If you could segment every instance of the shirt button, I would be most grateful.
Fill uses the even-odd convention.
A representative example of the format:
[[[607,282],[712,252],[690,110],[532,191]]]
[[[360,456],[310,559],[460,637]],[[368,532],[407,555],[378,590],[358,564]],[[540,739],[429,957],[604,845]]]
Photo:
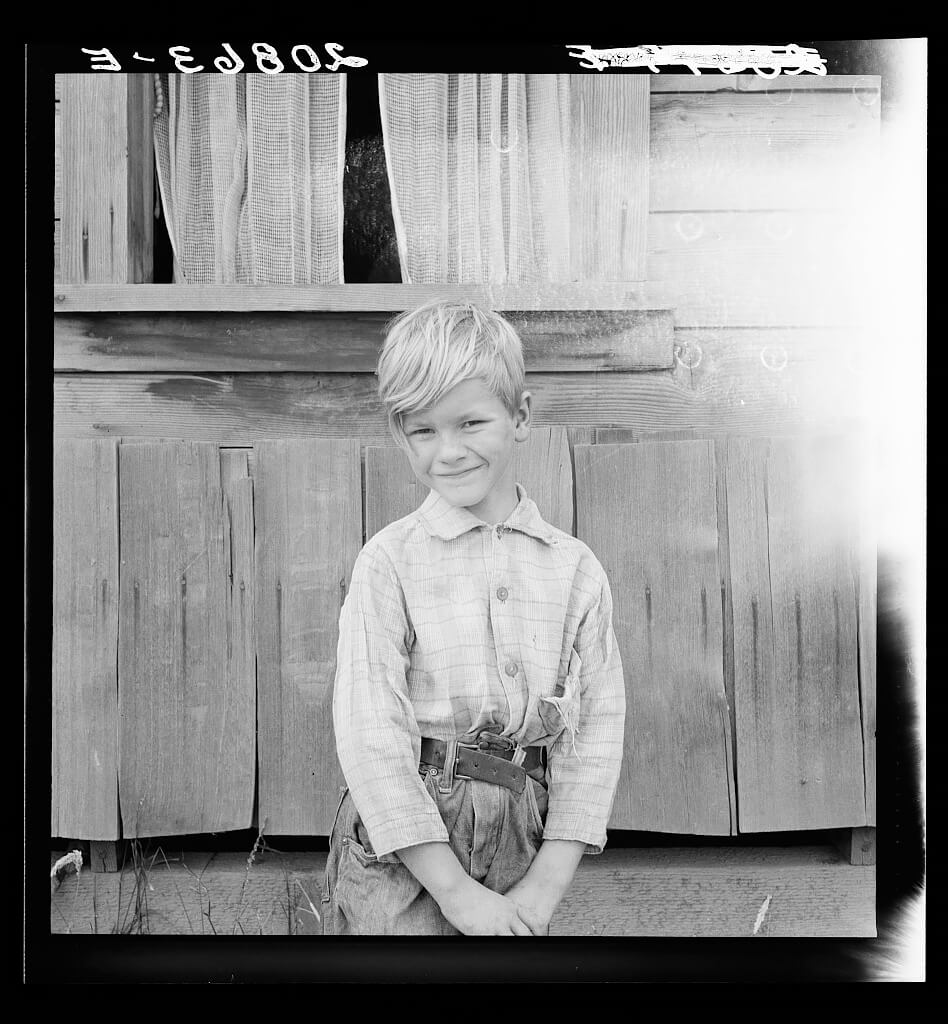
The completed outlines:
[[[506,601],[509,595],[509,590],[505,587],[499,587],[496,593],[497,597],[501,602]]]
[[[512,677],[516,675],[518,670],[518,667],[516,663],[511,661],[507,663],[505,667],[505,671],[507,675]]]

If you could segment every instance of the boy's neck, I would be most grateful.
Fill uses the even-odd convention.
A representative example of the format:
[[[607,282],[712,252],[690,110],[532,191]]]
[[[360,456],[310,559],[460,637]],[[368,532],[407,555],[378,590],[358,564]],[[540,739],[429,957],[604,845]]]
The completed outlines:
[[[489,499],[479,505],[467,507],[469,512],[486,524],[493,527],[506,521],[519,504],[520,498],[515,485],[512,488],[512,493],[499,496],[492,494]]]

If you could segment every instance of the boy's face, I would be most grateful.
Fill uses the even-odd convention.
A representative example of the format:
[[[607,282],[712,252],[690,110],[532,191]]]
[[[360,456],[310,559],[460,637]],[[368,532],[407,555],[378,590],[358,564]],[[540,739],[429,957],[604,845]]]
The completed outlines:
[[[525,391],[516,415],[511,415],[501,400],[490,392],[482,380],[472,379],[460,383],[448,392],[432,407],[406,414],[402,421],[410,464],[418,479],[454,506],[466,508],[485,522],[502,522],[517,505],[513,457],[515,443],[525,441],[529,433],[530,395]]]

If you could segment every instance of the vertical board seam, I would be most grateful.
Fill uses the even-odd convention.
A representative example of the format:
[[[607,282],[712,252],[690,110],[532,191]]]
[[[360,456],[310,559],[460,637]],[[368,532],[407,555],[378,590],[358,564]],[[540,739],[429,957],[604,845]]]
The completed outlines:
[[[116,755],[115,768],[116,828],[118,839],[122,839],[124,832],[121,815],[119,774],[121,761],[120,745],[121,741],[121,717],[119,704],[120,698],[119,660],[121,619],[121,585],[122,571],[121,548],[120,481],[120,448],[122,441],[120,436],[116,441],[114,447],[115,480],[114,491],[115,510],[116,568],[116,593],[115,597],[116,611],[115,658],[115,734],[114,738]]]

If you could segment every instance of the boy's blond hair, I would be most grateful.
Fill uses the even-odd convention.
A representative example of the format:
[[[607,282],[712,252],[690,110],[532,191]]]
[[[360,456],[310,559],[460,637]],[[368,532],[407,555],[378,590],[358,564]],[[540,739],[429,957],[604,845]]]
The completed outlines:
[[[403,446],[407,443],[401,421],[406,414],[435,405],[453,386],[470,379],[480,379],[513,415],[518,408],[525,388],[525,372],[521,341],[511,324],[497,313],[470,302],[436,300],[399,315],[389,325],[378,363],[379,396],[387,411],[390,430],[396,442]]]

